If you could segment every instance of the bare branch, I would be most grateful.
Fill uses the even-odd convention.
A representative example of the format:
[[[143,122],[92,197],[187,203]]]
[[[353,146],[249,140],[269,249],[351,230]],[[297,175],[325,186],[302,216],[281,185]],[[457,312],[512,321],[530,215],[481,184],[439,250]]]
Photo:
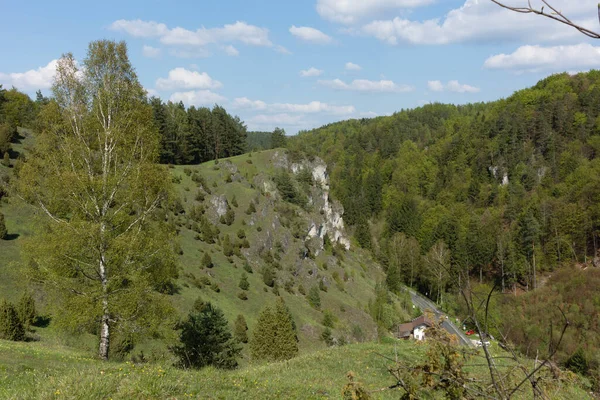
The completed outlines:
[[[499,6],[512,11],[524,14],[536,14],[551,19],[572,27],[588,37],[595,39],[600,39],[600,33],[598,33],[574,23],[561,12],[554,7],[546,0],[540,0],[553,12],[549,13],[544,10],[544,6],[539,9],[533,8],[530,1],[528,1],[528,7],[515,7],[506,5],[496,0],[490,0]],[[600,4],[598,10],[599,20],[600,18]]]

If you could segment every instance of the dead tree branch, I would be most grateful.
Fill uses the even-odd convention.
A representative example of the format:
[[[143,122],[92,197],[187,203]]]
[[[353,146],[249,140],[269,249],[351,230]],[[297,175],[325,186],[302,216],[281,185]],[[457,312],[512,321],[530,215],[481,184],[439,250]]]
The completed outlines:
[[[532,7],[530,0],[527,7],[515,7],[506,5],[496,0],[490,0],[499,6],[512,11],[524,14],[535,14],[557,21],[560,23],[570,26],[588,37],[595,39],[600,39],[600,34],[575,23],[568,18],[560,11],[551,5],[545,0],[541,0],[544,5],[539,9]],[[598,16],[600,21],[600,4],[598,10]],[[547,7],[552,11],[544,11],[545,7]]]

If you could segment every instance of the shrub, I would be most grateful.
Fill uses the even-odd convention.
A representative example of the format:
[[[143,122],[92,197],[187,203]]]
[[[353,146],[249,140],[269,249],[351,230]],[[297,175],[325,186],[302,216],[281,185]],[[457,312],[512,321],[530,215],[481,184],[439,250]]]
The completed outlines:
[[[273,287],[275,283],[275,272],[274,272],[272,267],[268,266],[266,266],[265,268],[264,266],[262,273],[263,277],[263,281],[266,286]]]
[[[20,299],[17,305],[17,311],[20,319],[22,323],[26,328],[34,324],[36,317],[36,312],[35,301],[33,297],[29,294],[25,293]]]
[[[218,284],[219,283],[214,282],[211,284],[211,288],[214,292],[218,293],[220,292],[220,288]]]
[[[222,311],[208,303],[200,305],[201,309],[196,310],[189,314],[187,320],[178,326],[181,331],[179,340],[181,344],[172,348],[173,353],[179,358],[179,364],[186,368],[201,368],[207,366],[212,366],[223,369],[232,369],[238,366],[237,359],[241,350],[231,333],[227,322]]]
[[[231,204],[235,207],[237,208],[239,206],[237,200],[236,196],[234,194],[233,197],[231,201]]]
[[[308,296],[307,298],[309,303],[313,308],[318,309],[320,308],[321,304],[321,302],[319,290],[318,286],[313,286],[309,291]]]
[[[247,336],[248,327],[245,319],[243,315],[239,314],[236,319],[235,323],[234,324],[234,335],[239,342],[244,343],[248,343],[248,334]]]
[[[5,225],[5,219],[4,215],[0,212],[0,240],[6,239],[8,235],[8,232]]]
[[[7,152],[5,152],[3,156],[3,160],[2,162],[4,166],[9,167],[10,167],[10,160],[9,153]]]
[[[0,339],[16,341],[25,340],[25,330],[19,316],[17,311],[13,305],[5,300],[0,301]]]
[[[212,259],[208,253],[209,252],[205,252],[203,257],[202,260],[202,267],[207,268],[213,268],[214,265]]]
[[[328,310],[327,309],[324,313],[322,323],[325,327],[332,328],[334,328],[335,320],[335,318],[332,312]]]
[[[303,295],[306,295],[306,292],[304,287],[301,283],[298,287],[298,292]]]
[[[298,354],[298,347],[295,326],[292,316],[289,310],[282,299],[278,298],[274,308],[268,306],[264,308],[259,317],[253,334],[253,338],[250,344],[250,350],[253,358],[274,361],[291,359]]]
[[[246,273],[243,273],[240,280],[239,284],[239,288],[243,290],[248,290],[250,286],[247,278],[248,278]]]
[[[239,239],[243,239],[246,238],[246,234],[244,230],[242,229],[241,229],[237,232],[237,236]]]
[[[328,327],[326,327],[323,331],[321,335],[321,340],[323,340],[327,346],[332,346],[333,344],[333,339],[331,329]]]
[[[245,261],[244,266],[243,264],[243,269],[248,273],[252,274],[253,272],[252,268],[248,262],[249,261]]]
[[[247,292],[243,291],[242,291],[238,293],[237,297],[242,300],[244,301],[248,299]]]
[[[252,215],[251,214],[256,212],[256,207],[253,201],[251,201],[246,211],[244,212],[248,215]]]

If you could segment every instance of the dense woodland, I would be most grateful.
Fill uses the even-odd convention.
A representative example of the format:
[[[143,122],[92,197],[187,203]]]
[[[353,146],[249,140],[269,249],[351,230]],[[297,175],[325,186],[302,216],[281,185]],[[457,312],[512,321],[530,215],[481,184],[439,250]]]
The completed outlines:
[[[543,286],[541,276],[564,265],[586,267],[598,262],[600,235],[600,71],[573,75],[565,73],[548,77],[533,87],[496,102],[460,106],[436,104],[398,112],[388,117],[345,121],[300,134],[291,140],[290,149],[321,156],[330,166],[332,193],[344,204],[346,221],[355,226],[355,237],[361,246],[371,249],[387,270],[387,284],[396,292],[402,283],[413,286],[436,301],[450,305],[458,287],[463,287],[467,278],[496,285],[502,293],[519,293]],[[556,312],[544,313],[551,306],[536,302],[535,311],[543,321],[533,329],[525,323],[510,326],[513,337],[526,348],[532,336],[538,341],[547,334],[551,321],[542,315],[556,316]],[[582,342],[581,330],[569,342],[571,352],[578,344],[596,349],[597,334],[585,332],[587,340]],[[587,316],[597,315],[600,304],[595,295],[588,297]],[[568,282],[554,287],[565,304]],[[561,275],[567,282],[574,273]]]

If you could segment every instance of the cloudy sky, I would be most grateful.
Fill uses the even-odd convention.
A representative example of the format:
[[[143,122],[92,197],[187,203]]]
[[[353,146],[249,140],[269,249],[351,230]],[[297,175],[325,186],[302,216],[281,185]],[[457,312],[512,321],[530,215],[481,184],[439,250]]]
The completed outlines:
[[[101,2],[59,1],[3,2],[0,29],[0,83],[7,87],[14,86],[30,94],[41,88],[48,95],[57,60],[63,52],[72,52],[78,60],[84,58],[89,41],[105,38],[127,41],[132,62],[148,92],[166,100],[183,101],[186,105],[209,106],[217,103],[241,117],[251,130],[272,130],[276,125],[285,128],[288,134],[338,120],[390,114],[404,108],[414,108],[429,102],[465,103],[498,99],[533,84],[542,77],[561,71],[578,72],[600,67],[600,44],[569,28],[540,17],[518,14],[502,9],[488,0],[247,0],[191,1],[173,0],[120,1],[106,0]],[[600,30],[597,14],[597,0],[549,0],[551,4],[575,21],[593,30]],[[504,0],[509,5],[526,6],[528,0]],[[532,0],[532,5],[539,6],[540,0]]]

